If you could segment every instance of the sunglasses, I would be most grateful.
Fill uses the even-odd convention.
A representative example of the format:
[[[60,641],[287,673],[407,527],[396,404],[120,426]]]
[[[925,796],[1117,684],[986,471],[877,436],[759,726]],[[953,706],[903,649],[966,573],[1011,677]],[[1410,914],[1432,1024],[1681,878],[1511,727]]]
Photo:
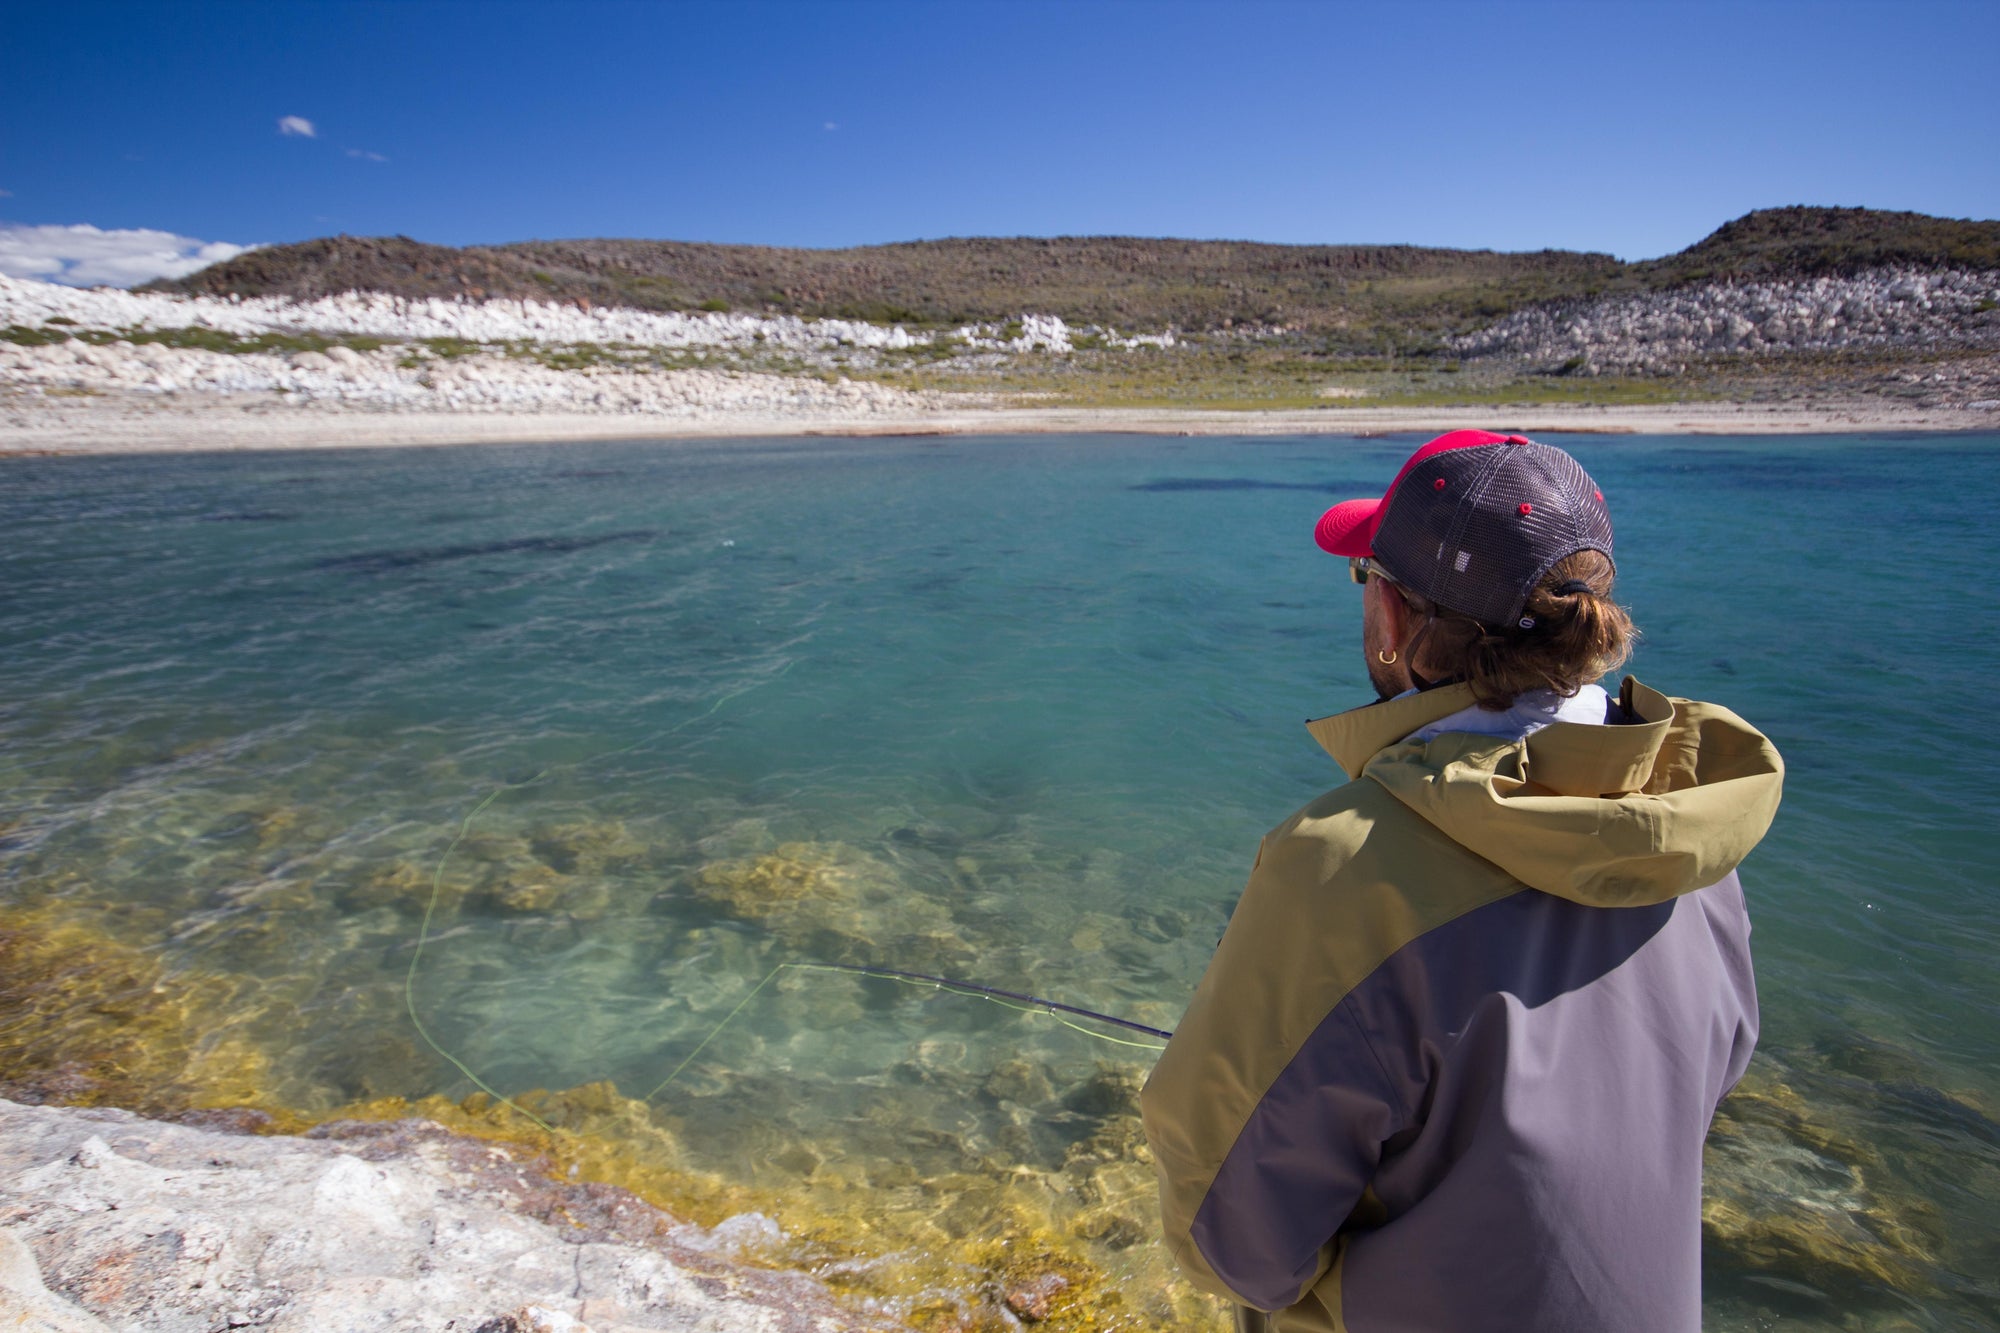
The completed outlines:
[[[1351,580],[1358,585],[1365,585],[1371,574],[1388,582],[1396,582],[1390,574],[1368,557],[1351,557],[1349,561]]]

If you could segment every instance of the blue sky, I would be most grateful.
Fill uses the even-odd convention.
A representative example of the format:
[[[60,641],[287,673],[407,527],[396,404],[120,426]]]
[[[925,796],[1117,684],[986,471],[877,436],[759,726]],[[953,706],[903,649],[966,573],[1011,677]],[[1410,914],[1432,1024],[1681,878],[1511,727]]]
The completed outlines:
[[[0,224],[141,229],[209,242],[272,243],[343,231],[461,244],[545,237],[628,236],[834,247],[949,235],[1127,234],[1606,251],[1631,259],[1674,252],[1749,209],[1797,202],[2000,218],[2000,3],[1618,3],[1145,3],[1140,0],[980,3],[630,3],[401,0],[389,3],[0,1],[0,80],[9,90],[0,135]]]

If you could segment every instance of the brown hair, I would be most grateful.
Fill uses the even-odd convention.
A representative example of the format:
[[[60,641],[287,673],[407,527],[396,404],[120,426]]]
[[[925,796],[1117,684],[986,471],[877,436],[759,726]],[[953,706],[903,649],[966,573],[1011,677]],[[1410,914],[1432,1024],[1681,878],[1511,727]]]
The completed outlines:
[[[1469,682],[1481,707],[1498,711],[1510,707],[1517,696],[1532,689],[1551,689],[1566,697],[1627,661],[1638,632],[1626,611],[1609,597],[1615,572],[1611,560],[1596,550],[1583,550],[1557,562],[1530,592],[1521,614],[1535,623],[1525,629],[1515,624],[1492,630],[1464,615],[1438,605],[1400,585],[1397,590],[1426,623],[1418,633],[1411,656],[1426,676]],[[1590,591],[1559,589],[1580,582]]]

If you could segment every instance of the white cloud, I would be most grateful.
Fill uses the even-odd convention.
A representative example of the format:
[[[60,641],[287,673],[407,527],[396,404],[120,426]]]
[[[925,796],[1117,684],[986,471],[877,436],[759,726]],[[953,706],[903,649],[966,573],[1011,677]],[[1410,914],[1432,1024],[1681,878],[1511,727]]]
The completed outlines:
[[[386,156],[372,151],[355,148],[348,148],[344,150],[348,157],[375,162],[388,162]]]
[[[317,132],[313,123],[306,118],[294,115],[288,115],[279,119],[278,124],[279,133],[284,136],[317,137]]]
[[[12,192],[4,189],[0,189],[0,198],[9,198],[13,197]]]
[[[823,130],[830,132],[837,131],[839,127],[838,123],[829,121],[823,123]]]
[[[18,278],[32,278],[75,286],[107,285],[126,287],[161,277],[179,277],[258,247],[221,242],[209,242],[152,229],[102,229],[86,224],[74,225],[0,226],[0,274]]]

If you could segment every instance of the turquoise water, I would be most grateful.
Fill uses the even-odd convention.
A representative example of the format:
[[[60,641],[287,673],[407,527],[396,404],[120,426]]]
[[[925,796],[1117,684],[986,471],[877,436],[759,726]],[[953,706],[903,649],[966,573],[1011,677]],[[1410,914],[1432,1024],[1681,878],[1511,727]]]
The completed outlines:
[[[610,1081],[643,1097],[781,961],[869,963],[968,978],[1171,1027],[1223,925],[1260,833],[1340,776],[1298,723],[1365,700],[1355,588],[1310,542],[1311,522],[1332,499],[1377,492],[1420,438],[1165,439],[1098,436],[580,445],[4,462],[0,475],[0,892],[16,905],[67,906],[237,997],[210,1027],[268,1054],[270,1093],[300,1108],[473,1089],[410,1024],[403,987],[434,876],[439,908],[411,992],[431,1034],[500,1092]],[[1726,702],[1773,736],[1791,766],[1779,825],[1746,867],[1766,1022],[1758,1069],[1766,1091],[1712,1170],[1718,1192],[1776,1228],[1711,1246],[1711,1327],[1981,1329],[2000,1317],[2000,907],[1993,836],[2000,778],[1969,731],[2000,637],[1989,573],[2000,556],[2000,437],[1694,439],[1563,437],[1601,483],[1619,530],[1622,592],[1647,636],[1631,670],[1665,691]],[[779,1186],[905,1157],[933,1175],[1014,1169],[1077,1185],[1081,1244],[1135,1287],[1164,1281],[1134,1224],[1143,1172],[1078,1176],[1077,1146],[1128,1122],[1125,1088],[1148,1054],[976,1001],[852,977],[788,971],[753,999],[652,1103],[702,1169]],[[489,796],[441,874],[437,860]]]

